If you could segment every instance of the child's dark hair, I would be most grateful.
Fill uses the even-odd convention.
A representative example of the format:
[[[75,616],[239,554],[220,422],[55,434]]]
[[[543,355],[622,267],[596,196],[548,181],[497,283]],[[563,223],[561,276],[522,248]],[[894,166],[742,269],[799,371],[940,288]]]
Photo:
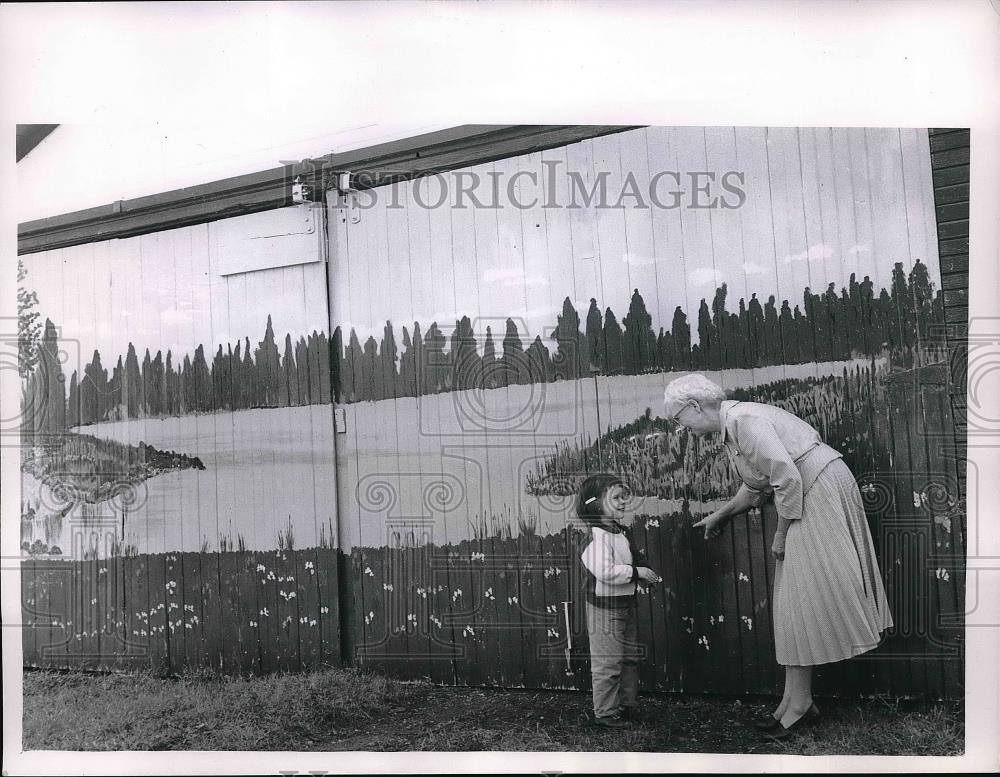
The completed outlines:
[[[624,483],[618,476],[607,473],[599,473],[587,477],[580,485],[576,501],[576,513],[580,520],[589,525],[599,524],[604,516],[603,509],[603,495],[613,486],[618,485],[624,487]]]

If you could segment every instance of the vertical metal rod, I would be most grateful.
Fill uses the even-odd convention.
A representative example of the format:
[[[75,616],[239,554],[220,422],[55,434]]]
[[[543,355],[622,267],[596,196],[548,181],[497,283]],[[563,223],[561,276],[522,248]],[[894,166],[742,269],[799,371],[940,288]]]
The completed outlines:
[[[566,666],[567,673],[572,672],[571,665],[572,635],[570,630],[569,601],[564,601],[562,602],[564,613],[565,626],[566,632],[567,646],[565,650]]]

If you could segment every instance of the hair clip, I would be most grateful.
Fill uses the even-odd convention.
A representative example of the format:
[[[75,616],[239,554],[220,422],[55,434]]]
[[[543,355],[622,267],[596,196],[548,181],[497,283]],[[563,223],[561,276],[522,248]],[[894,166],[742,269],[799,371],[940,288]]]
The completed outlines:
[[[585,500],[584,504],[587,505],[597,500],[597,496],[593,496]]]

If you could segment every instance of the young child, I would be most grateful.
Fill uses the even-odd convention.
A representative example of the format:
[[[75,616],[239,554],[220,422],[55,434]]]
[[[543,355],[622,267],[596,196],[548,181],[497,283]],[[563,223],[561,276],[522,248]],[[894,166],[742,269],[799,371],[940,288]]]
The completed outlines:
[[[596,474],[585,479],[579,489],[576,505],[577,516],[590,527],[592,539],[580,557],[592,577],[588,591],[586,609],[590,647],[595,725],[616,728],[626,726],[626,719],[635,719],[638,693],[638,662],[643,650],[637,639],[637,617],[636,584],[639,580],[649,583],[659,583],[663,579],[650,568],[636,565],[635,548],[623,524],[631,521],[625,514],[625,486],[618,477],[607,474]]]

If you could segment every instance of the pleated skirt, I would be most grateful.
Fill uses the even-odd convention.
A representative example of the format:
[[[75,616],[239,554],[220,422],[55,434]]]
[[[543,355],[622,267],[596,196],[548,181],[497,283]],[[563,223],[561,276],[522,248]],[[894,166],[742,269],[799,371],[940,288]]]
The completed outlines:
[[[871,650],[879,644],[881,633],[893,625],[873,544],[856,480],[842,459],[836,459],[826,466],[804,496],[802,519],[791,523],[787,532],[784,559],[776,561],[773,595],[773,611],[776,659],[780,665],[809,666],[841,661]]]

